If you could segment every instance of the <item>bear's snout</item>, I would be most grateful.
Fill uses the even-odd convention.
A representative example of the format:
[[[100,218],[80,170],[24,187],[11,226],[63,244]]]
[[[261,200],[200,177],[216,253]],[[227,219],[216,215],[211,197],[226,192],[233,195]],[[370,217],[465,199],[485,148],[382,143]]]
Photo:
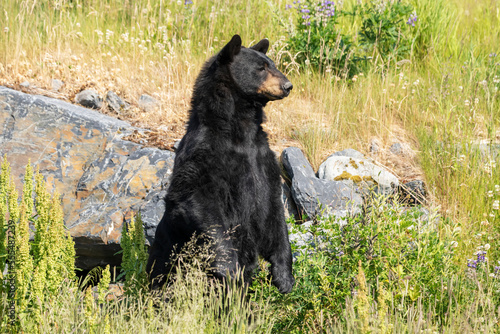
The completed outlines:
[[[287,80],[283,86],[282,87],[283,90],[287,96],[291,93],[290,92],[293,88],[293,84],[289,81]]]
[[[257,92],[266,96],[270,100],[276,100],[284,98],[288,96],[290,92],[293,87],[292,83],[281,73],[277,71],[268,74],[266,80],[262,83]]]

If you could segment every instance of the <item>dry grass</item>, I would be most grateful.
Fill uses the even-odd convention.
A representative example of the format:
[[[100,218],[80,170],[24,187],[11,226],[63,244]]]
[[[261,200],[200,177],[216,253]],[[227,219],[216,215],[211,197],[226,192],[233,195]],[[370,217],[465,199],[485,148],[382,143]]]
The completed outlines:
[[[196,11],[182,2],[168,0],[140,1],[136,2],[112,0],[64,1],[8,0],[0,17],[0,84],[33,93],[56,97],[72,102],[76,93],[85,88],[94,88],[102,97],[110,89],[132,104],[130,111],[116,115],[104,105],[102,112],[126,120],[139,127],[150,129],[149,144],[169,149],[183,134],[194,81],[204,61],[222,47],[234,33],[240,33],[246,46],[263,37],[269,38],[272,44],[269,54],[293,82],[294,90],[288,98],[268,104],[266,128],[273,149],[278,152],[291,145],[301,147],[316,169],[329,154],[342,149],[353,148],[367,154],[392,171],[403,181],[425,178],[444,211],[451,210],[453,216],[467,222],[469,214],[457,205],[466,200],[458,195],[464,192],[447,190],[451,183],[458,183],[443,173],[442,158],[427,161],[421,153],[438,141],[451,140],[464,141],[498,138],[498,92],[483,89],[479,82],[486,79],[491,83],[494,76],[500,74],[493,60],[488,64],[488,54],[496,52],[500,26],[499,5],[488,1],[452,1],[445,15],[434,17],[440,2],[420,1],[419,22],[424,23],[426,14],[431,22],[427,53],[420,58],[394,64],[382,75],[379,70],[366,73],[348,81],[300,68],[285,50],[285,37],[289,14],[283,10],[286,2],[279,0],[264,2],[222,0],[211,2],[205,0],[195,1]],[[138,107],[137,101],[144,92],[161,102],[156,110],[145,112]],[[400,142],[408,148],[403,156],[395,156],[387,149],[395,142]],[[65,84],[59,92],[53,92],[51,86],[51,79],[63,80]],[[374,138],[378,141],[382,151],[375,155],[370,155],[370,144]],[[426,147],[422,147],[422,133],[430,133]],[[31,84],[27,90],[19,85],[25,80]],[[467,99],[472,106],[464,106]]]
[[[73,102],[76,94],[86,88],[94,88],[103,98],[110,89],[133,105],[129,111],[116,115],[105,104],[101,111],[132,123],[136,126],[152,130],[150,143],[166,149],[182,137],[189,107],[193,83],[203,62],[224,45],[234,31],[253,38],[269,37],[274,43],[268,55],[279,63],[292,55],[286,53],[284,39],[277,35],[272,12],[283,8],[285,4],[278,1],[267,4],[262,17],[268,36],[261,36],[254,22],[234,21],[235,12],[253,12],[245,2],[199,2],[197,12],[193,14],[174,2],[161,2],[129,4],[130,21],[122,26],[109,20],[125,20],[126,15],[111,3],[96,0],[89,2],[50,2],[44,7],[39,1],[24,1],[18,7],[11,1],[0,22],[5,27],[0,43],[7,47],[0,54],[0,84],[34,94],[41,94]],[[277,151],[292,145],[303,148],[315,168],[333,151],[352,147],[367,154],[371,138],[377,138],[383,147],[387,147],[394,141],[403,141],[410,137],[396,119],[393,111],[387,112],[385,97],[379,97],[377,83],[370,77],[359,77],[357,82],[335,81],[307,71],[298,71],[298,65],[291,62],[282,67],[296,87],[289,98],[268,104],[266,129],[269,134],[272,148]],[[399,162],[388,166],[405,179],[422,174],[417,171],[407,172],[408,166],[416,166],[415,159],[404,157],[403,168]],[[159,101],[157,110],[146,112],[137,107],[138,97],[145,92]],[[65,84],[58,92],[52,90],[52,79],[62,80]],[[201,30],[195,23],[203,17],[208,26],[208,33]],[[382,154],[376,157],[382,163],[398,159]],[[227,30],[226,20],[233,22],[236,29]],[[416,140],[409,138],[408,145],[415,149]],[[27,89],[19,84],[26,81],[31,85]],[[253,42],[248,37],[244,39],[246,46]]]

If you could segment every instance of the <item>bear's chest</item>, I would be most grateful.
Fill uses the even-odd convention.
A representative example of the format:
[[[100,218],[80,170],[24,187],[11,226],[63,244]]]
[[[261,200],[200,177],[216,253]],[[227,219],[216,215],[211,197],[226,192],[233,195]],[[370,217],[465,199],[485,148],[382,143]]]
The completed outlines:
[[[261,155],[257,149],[253,149],[246,151],[235,149],[228,153],[228,164],[225,169],[231,174],[230,181],[231,179],[231,186],[236,189],[248,192],[254,191],[262,186],[266,178],[266,169],[263,163]]]
[[[229,187],[235,206],[248,209],[262,208],[261,202],[269,200],[269,168],[268,163],[265,158],[265,151],[256,147],[251,147],[243,151],[236,148],[229,153],[228,162],[226,169],[230,175],[227,179],[229,182]]]

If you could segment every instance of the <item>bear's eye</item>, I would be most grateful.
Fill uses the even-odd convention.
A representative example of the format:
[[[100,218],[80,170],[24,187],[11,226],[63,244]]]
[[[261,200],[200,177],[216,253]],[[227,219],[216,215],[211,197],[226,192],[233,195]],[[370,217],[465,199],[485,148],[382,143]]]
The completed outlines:
[[[259,66],[259,71],[265,71],[267,68],[268,67],[266,63],[264,63],[260,68]]]

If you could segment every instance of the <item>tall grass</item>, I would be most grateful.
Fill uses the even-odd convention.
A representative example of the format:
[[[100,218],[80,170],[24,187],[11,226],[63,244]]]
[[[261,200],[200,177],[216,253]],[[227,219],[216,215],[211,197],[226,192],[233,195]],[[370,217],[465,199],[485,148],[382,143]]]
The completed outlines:
[[[70,332],[87,333],[235,333],[270,333],[273,321],[270,314],[266,313],[267,304],[265,300],[251,304],[245,301],[242,289],[234,283],[228,293],[208,279],[205,273],[195,265],[189,265],[181,276],[177,277],[176,282],[171,288],[176,293],[163,292],[159,294],[152,294],[144,291],[139,295],[117,297],[109,291],[107,301],[99,304],[93,293],[88,290],[89,297],[74,283],[66,283],[58,288],[58,295],[41,305],[42,316],[39,320],[34,317],[20,317],[18,329],[26,333],[66,333]],[[7,302],[6,293],[2,292],[0,300],[0,317],[2,321],[0,328],[1,332],[9,332],[7,313],[9,306]]]

